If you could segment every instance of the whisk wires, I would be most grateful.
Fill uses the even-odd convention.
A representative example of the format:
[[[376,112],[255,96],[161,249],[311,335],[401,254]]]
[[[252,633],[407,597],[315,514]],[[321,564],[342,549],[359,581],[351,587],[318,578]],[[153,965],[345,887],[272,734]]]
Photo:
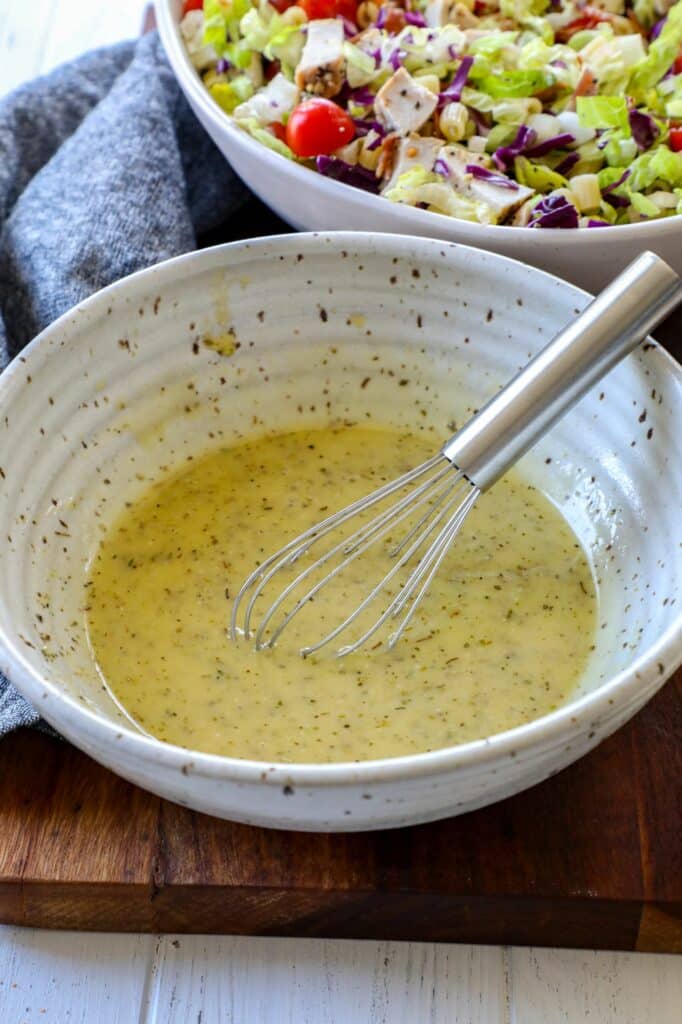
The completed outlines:
[[[443,455],[439,454],[305,531],[259,565],[243,584],[234,602],[230,628],[232,640],[241,635],[254,638],[256,650],[271,648],[302,609],[371,547],[385,539],[390,543],[397,528],[405,524],[406,532],[399,542],[389,547],[390,568],[353,610],[320,639],[300,650],[305,657],[333,642],[357,622],[374,601],[378,602],[394,581],[398,591],[388,594],[388,603],[359,637],[340,647],[336,654],[343,656],[357,650],[389,620],[403,616],[387,641],[392,648],[407,628],[480,492]],[[272,582],[310,553],[312,558],[269,604],[256,626],[252,627],[256,604]],[[394,496],[394,501],[314,558],[310,550],[332,532]]]

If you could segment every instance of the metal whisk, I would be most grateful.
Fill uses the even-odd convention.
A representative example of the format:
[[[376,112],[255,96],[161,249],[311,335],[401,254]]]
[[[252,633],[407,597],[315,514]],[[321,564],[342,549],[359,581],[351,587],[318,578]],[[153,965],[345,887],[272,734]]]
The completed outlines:
[[[254,636],[256,649],[272,647],[299,612],[371,547],[389,538],[390,568],[355,609],[323,637],[300,651],[305,656],[319,650],[348,630],[382,594],[388,603],[358,638],[338,649],[339,656],[356,651],[389,620],[399,620],[388,641],[389,648],[396,644],[408,626],[479,495],[491,486],[593,386],[633,349],[682,301],[682,281],[664,261],[648,251],[636,259],[593,301],[429,460],[311,527],[268,558],[246,579],[233,604],[231,636]],[[255,627],[252,623],[256,604],[270,584],[320,545],[333,532],[358,518],[360,523],[306,564],[271,602]],[[377,504],[382,509],[369,519],[364,514]],[[392,538],[401,527],[405,532],[396,543]]]

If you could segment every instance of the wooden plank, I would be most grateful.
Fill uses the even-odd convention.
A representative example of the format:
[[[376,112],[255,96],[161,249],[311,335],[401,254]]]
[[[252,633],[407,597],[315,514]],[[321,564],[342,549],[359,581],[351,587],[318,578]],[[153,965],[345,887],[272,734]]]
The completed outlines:
[[[44,73],[88,50],[140,34],[146,3],[142,0],[119,0],[115,3],[97,3],[92,0],[34,0],[29,4],[19,3],[14,0],[0,0],[0,96],[39,74]]]
[[[252,1020],[264,1024],[318,1024],[323,1021],[405,1024],[428,1020],[438,1024],[579,1024],[588,1019],[610,1024],[677,1024],[682,1003],[682,974],[678,957],[614,953],[377,942],[356,942],[171,935],[162,937],[75,934],[0,927],[0,1010],[3,1021],[88,1024],[175,1024],[199,1020],[235,1024]]]
[[[421,1021],[441,1021],[450,1024],[503,1024],[506,1020],[506,984],[502,949],[365,942],[354,943],[304,940],[235,939],[180,936],[166,939],[160,948],[150,1000],[156,1010],[149,1023],[181,1024],[194,1019],[200,1006],[203,1020],[232,1024],[256,1021],[260,1024],[319,1024],[324,1021],[411,1024]]]
[[[50,0],[35,0],[30,4],[17,3],[13,0],[0,0],[0,96],[39,73],[42,66],[44,50],[56,12],[56,5]]]
[[[140,1020],[146,987],[146,981],[152,962],[156,940],[151,936],[107,936],[94,944],[89,934],[42,932],[24,929],[3,929],[0,935],[0,1018],[4,1024],[66,1024],[131,1024]]]
[[[679,1024],[682,1001],[682,972],[679,960],[669,956],[639,956],[624,953],[598,954],[589,951],[513,949],[510,953],[512,988],[510,998],[512,1007],[511,1024],[583,1024],[587,1020],[605,1024]]]
[[[52,20],[51,30],[46,40],[41,62],[41,73],[72,59],[85,51],[109,44],[115,40],[132,39],[139,35],[142,27],[145,7],[145,0],[119,0],[115,3],[98,3],[91,0],[61,0],[57,5],[57,14]]]
[[[44,927],[450,941],[673,951],[682,939],[682,876],[679,869],[681,823],[677,795],[664,777],[679,757],[681,709],[679,674],[637,718],[587,757],[545,783],[500,804],[457,818],[409,829],[341,835],[315,835],[250,828],[201,815],[159,799],[112,775],[69,745],[29,731],[6,738],[0,746],[0,918],[8,922]]]

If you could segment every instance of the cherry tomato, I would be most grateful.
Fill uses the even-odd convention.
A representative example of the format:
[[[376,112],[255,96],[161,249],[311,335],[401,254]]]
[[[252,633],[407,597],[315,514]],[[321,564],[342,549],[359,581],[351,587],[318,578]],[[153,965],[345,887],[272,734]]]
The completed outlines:
[[[281,141],[286,143],[286,131],[285,126],[277,122],[269,124],[267,129]]]
[[[182,12],[184,17],[188,12],[196,10],[203,10],[203,0],[184,0]]]
[[[670,134],[669,136],[671,149],[676,152],[682,152],[682,126],[670,128]]]
[[[290,115],[286,129],[286,142],[297,156],[310,157],[322,154],[329,154],[352,140],[355,134],[355,126],[350,116],[340,107],[331,101],[323,98],[313,98],[298,105]]]
[[[271,5],[280,13],[282,13],[296,3],[296,0],[270,0]]]
[[[298,5],[303,9],[310,20],[333,18],[340,16],[346,18],[352,22],[356,23],[358,0],[298,0]]]
[[[674,62],[673,66],[673,70],[674,74],[682,74],[682,47],[680,52]]]

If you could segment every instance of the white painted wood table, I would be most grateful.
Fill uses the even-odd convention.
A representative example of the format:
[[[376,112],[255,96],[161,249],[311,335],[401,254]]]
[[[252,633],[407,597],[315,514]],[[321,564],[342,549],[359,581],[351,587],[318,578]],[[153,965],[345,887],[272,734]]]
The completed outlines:
[[[134,1024],[229,1024],[381,1024],[575,1024],[588,1020],[604,1024],[682,1024],[682,960],[672,956],[431,944],[229,937],[118,935],[44,932],[0,926],[0,1024]],[[0,0],[0,95],[89,48],[139,34],[145,0]]]

